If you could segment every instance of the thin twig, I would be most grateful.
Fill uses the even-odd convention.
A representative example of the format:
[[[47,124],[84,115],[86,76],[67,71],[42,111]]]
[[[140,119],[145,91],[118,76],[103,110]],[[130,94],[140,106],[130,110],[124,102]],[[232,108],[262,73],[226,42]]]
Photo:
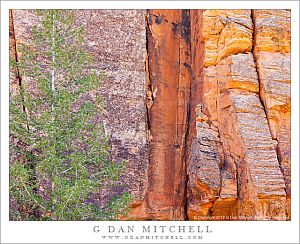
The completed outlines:
[[[24,181],[21,181],[23,186],[24,186],[25,189],[27,193],[34,202],[38,205],[45,210],[46,210],[46,208],[38,202],[36,201],[38,200],[34,199],[28,190],[26,186],[23,182]]]

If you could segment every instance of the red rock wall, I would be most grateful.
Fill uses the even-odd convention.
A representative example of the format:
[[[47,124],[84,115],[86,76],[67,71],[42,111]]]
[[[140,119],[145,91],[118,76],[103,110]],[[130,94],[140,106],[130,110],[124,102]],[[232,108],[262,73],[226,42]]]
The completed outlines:
[[[147,102],[149,137],[150,150],[149,151],[148,190],[145,201],[133,211],[132,215],[139,219],[145,219],[168,220],[172,219],[183,220],[185,217],[185,190],[186,178],[185,159],[185,143],[188,125],[187,124],[190,94],[190,49],[189,10],[178,11],[170,10],[149,10],[146,22],[148,59],[147,64],[148,87],[147,92]]]
[[[289,164],[288,156],[281,160],[280,145],[276,142],[270,121],[269,109],[266,105],[265,85],[262,76],[267,74],[261,71],[262,63],[266,67],[266,62],[254,60],[253,51],[256,59],[260,50],[264,50],[265,46],[273,44],[266,43],[280,32],[283,37],[276,40],[285,40],[281,50],[288,52],[289,38],[289,30],[285,27],[286,33],[282,33],[282,25],[288,25],[288,12],[274,11],[272,16],[286,16],[278,18],[272,26],[267,20],[258,22],[256,17],[261,11],[241,10],[206,10],[194,12],[191,29],[197,29],[196,33],[192,41],[201,42],[198,48],[193,49],[192,56],[203,69],[193,70],[198,78],[197,82],[202,83],[198,96],[202,97],[199,101],[196,112],[197,123],[193,125],[197,128],[189,161],[189,195],[188,215],[189,219],[282,219],[289,218],[289,214],[284,208],[290,204],[286,202],[288,185],[288,175],[281,165],[286,165],[286,172]],[[289,69],[289,58],[287,54],[285,60],[272,67],[279,69],[277,77],[281,78],[283,83],[277,83],[278,78],[269,73],[269,82],[273,82],[286,89],[280,91],[281,95],[275,95],[276,99],[281,97],[286,103],[282,106],[288,109],[284,121],[289,121],[290,116],[287,104],[290,100],[288,89],[289,72],[282,72]],[[282,141],[289,141],[289,134],[290,128],[287,122],[274,123],[285,131],[286,138]],[[261,29],[271,26],[277,31],[273,33],[270,29],[266,37],[262,36],[267,32],[257,30],[257,25]],[[289,155],[290,145],[281,149],[286,152],[281,155]]]
[[[221,220],[225,219],[276,220],[290,219],[290,73],[290,12],[285,10],[81,10],[77,12],[78,22],[84,26],[86,33],[85,48],[95,56],[94,68],[107,71],[108,75],[100,91],[106,102],[105,112],[102,116],[106,132],[111,136],[112,158],[116,160],[128,160],[128,167],[123,179],[126,188],[134,197],[129,215],[120,219],[139,220]],[[10,49],[12,58],[18,58],[18,42],[26,42],[30,34],[30,28],[38,21],[31,10],[13,10],[10,17]],[[95,201],[100,204],[112,192],[101,192]],[[11,88],[17,87],[19,77],[11,75]]]

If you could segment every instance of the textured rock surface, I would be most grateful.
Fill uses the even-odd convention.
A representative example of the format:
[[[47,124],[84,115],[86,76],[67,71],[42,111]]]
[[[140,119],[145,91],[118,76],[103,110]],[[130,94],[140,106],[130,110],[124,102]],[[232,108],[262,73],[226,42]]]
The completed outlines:
[[[78,22],[84,26],[86,33],[85,49],[95,57],[94,69],[107,71],[108,78],[104,81],[100,92],[105,99],[106,105],[102,119],[107,134],[111,136],[112,159],[128,161],[127,171],[122,180],[128,190],[134,197],[129,214],[121,219],[132,220],[220,220],[226,219],[275,220],[290,219],[290,160],[290,12],[286,10],[98,10],[80,10],[76,12]],[[38,21],[31,10],[13,10],[10,23],[10,54],[15,60],[22,54],[14,52],[19,42],[26,42],[30,34],[30,30]],[[114,193],[103,191],[94,200],[100,204]],[[11,89],[18,91],[19,77],[14,76],[11,69]]]
[[[209,66],[214,65],[220,60],[225,57],[229,55],[235,54],[247,51],[251,51],[252,43],[252,24],[250,14],[252,10],[206,10],[201,12],[201,15],[198,15],[199,20],[197,21],[201,22],[201,40],[204,44],[204,49],[203,51],[205,56],[204,59],[203,64],[205,67]]]
[[[277,197],[281,200],[285,198],[284,183],[282,174],[280,170],[274,144],[271,137],[264,111],[257,94],[246,92],[241,92],[237,90],[231,90],[221,93],[218,99],[223,102],[218,109],[218,115],[220,123],[219,127],[221,140],[223,143],[225,154],[233,158],[237,171],[237,185],[239,196],[238,200],[239,204],[238,213],[239,216],[248,216],[251,218],[268,217],[262,211],[259,203],[260,199],[267,199]],[[255,210],[249,207],[248,204],[255,206]],[[285,217],[285,211],[282,215],[278,217]],[[256,121],[255,126],[252,122]],[[272,212],[269,216],[273,217]]]
[[[95,61],[92,68],[101,71],[105,71],[108,77],[102,83],[100,94],[104,97],[105,103],[105,109],[102,115],[105,131],[110,137],[112,155],[112,159],[117,162],[123,160],[127,160],[127,171],[124,175],[122,180],[125,185],[125,189],[113,189],[117,192],[120,191],[128,191],[137,199],[143,199],[147,188],[148,149],[147,142],[147,112],[145,104],[145,86],[146,82],[145,73],[146,41],[145,24],[144,20],[145,10],[80,10],[76,12],[77,20],[85,29],[85,47],[87,52],[91,53],[94,57]],[[14,24],[14,31],[17,42],[17,48],[19,43],[26,42],[30,36],[32,27],[38,23],[38,19],[32,10],[13,10]],[[111,197],[113,193],[104,191],[95,196],[95,201],[101,205],[101,202]],[[29,87],[33,87],[32,83]]]
[[[86,39],[85,46],[87,51],[93,54],[95,59],[94,68],[105,71],[108,76],[102,83],[100,94],[104,97],[106,106],[103,116],[103,120],[106,132],[110,137],[112,155],[112,159],[116,161],[127,160],[126,174],[122,177],[127,189],[137,199],[143,199],[147,188],[148,151],[147,136],[147,113],[145,103],[145,91],[146,79],[145,74],[146,42],[145,23],[144,18],[145,14],[145,10],[82,10],[76,12],[78,23],[84,26],[86,33]]]
[[[189,33],[189,20],[188,11],[184,10],[180,11],[168,10],[150,10],[147,17],[148,75],[147,105],[149,120],[149,136],[150,150],[148,178],[149,186],[146,199],[143,204],[133,211],[135,218],[142,219],[154,219],[163,220],[176,219],[180,220],[184,219],[185,191],[185,183],[186,179],[184,155],[185,151],[185,137],[187,130],[187,118],[188,104],[190,93],[190,58],[189,49],[190,44]]]
[[[290,123],[291,113],[291,102],[290,53],[290,45],[291,41],[290,36],[291,30],[290,23],[291,13],[287,10],[253,10],[254,25],[255,29],[254,38],[255,42],[254,53],[257,63],[257,67],[260,83],[260,96],[265,108],[272,138],[278,142],[277,149],[278,160],[286,183],[287,202],[287,213],[289,219],[290,217],[290,207],[291,181],[290,134],[291,127]]]
[[[288,10],[252,10],[253,14],[253,19],[255,31],[254,40],[255,38],[254,52],[258,52],[265,51],[273,53],[277,52],[284,53],[290,53],[291,47],[291,28],[290,24],[291,12]]]
[[[191,96],[200,96],[197,101],[200,105],[191,107],[191,116],[193,110],[197,111],[196,107],[200,107],[201,128],[199,131],[199,122],[189,125],[198,127],[197,133],[190,136],[193,145],[201,140],[203,133],[208,136],[214,131],[212,140],[215,145],[221,144],[221,151],[209,146],[206,153],[216,157],[214,167],[206,156],[202,155],[202,160],[195,160],[202,151],[201,147],[192,151],[188,162],[189,176],[188,192],[191,192],[188,199],[188,215],[189,219],[263,219],[285,219],[289,214],[284,208],[290,204],[286,200],[285,184],[279,150],[272,131],[270,120],[270,114],[277,114],[275,125],[279,125],[277,112],[268,112],[265,99],[269,102],[271,108],[281,100],[286,103],[290,101],[287,83],[289,82],[289,56],[283,59],[281,53],[276,54],[280,61],[266,55],[267,60],[274,62],[267,65],[262,53],[259,57],[267,70],[272,65],[278,71],[265,73],[259,65],[259,58],[255,63],[251,50],[262,50],[263,45],[273,39],[267,38],[261,41],[258,48],[255,43],[253,48],[253,16],[250,10],[192,10],[191,30],[195,32],[192,36],[192,58],[193,76],[198,84],[197,93]],[[214,185],[208,185],[207,180],[200,175],[195,174],[195,167],[199,166],[199,162],[203,173],[209,167],[214,175],[214,179],[220,179],[220,185],[217,192]],[[263,85],[262,75],[266,83],[276,77],[283,83],[277,83],[277,90],[271,99],[271,85]],[[284,127],[286,137],[283,141],[289,141],[289,134],[290,128]],[[288,50],[289,39],[284,41],[285,48],[275,50]],[[254,32],[263,39],[264,31]],[[288,142],[283,150],[291,150]],[[265,25],[270,26],[270,21],[265,20]],[[274,21],[272,28],[276,28],[277,21]],[[259,26],[264,26],[261,19]],[[289,119],[289,113],[284,117]],[[268,36],[273,36],[271,31]],[[288,38],[288,34],[283,35]]]
[[[188,215],[190,220],[196,220],[208,215],[212,206],[218,197],[221,187],[220,169],[222,158],[221,160],[219,150],[220,142],[218,139],[218,133],[212,129],[207,122],[207,116],[201,112],[202,107],[198,105],[196,113],[197,114],[196,121],[197,139],[192,142],[190,154],[190,158],[188,170],[190,191],[189,198]]]

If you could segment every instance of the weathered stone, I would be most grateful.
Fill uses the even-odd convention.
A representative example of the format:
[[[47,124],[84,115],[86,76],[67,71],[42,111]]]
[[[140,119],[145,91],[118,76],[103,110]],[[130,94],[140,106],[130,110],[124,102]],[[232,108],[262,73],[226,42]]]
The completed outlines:
[[[285,10],[90,10],[77,10],[77,24],[82,24],[86,30],[84,48],[96,58],[91,68],[105,71],[108,75],[99,92],[104,97],[106,105],[101,117],[106,132],[111,138],[112,159],[116,161],[127,160],[127,170],[121,181],[134,197],[129,214],[119,218],[123,220],[221,220],[225,219],[276,220],[290,219],[290,82],[290,11]],[[32,10],[13,10],[10,26],[10,50],[12,58],[20,58],[21,54],[18,50],[18,43],[26,43],[30,36],[32,26],[38,23],[37,17]],[[121,188],[110,191],[103,190],[93,197],[99,206]],[[18,81],[10,69],[11,91],[18,89]],[[30,83],[31,92],[35,92],[35,86]]]
[[[139,219],[142,215],[146,219],[164,220],[173,219],[184,219],[184,195],[185,175],[184,171],[185,165],[184,157],[185,147],[185,136],[187,129],[187,119],[188,103],[190,95],[190,60],[189,47],[190,45],[188,11],[184,10],[151,10],[148,15],[147,26],[148,68],[148,72],[149,79],[147,95],[148,101],[147,105],[148,109],[150,137],[150,151],[148,177],[149,186],[145,202],[140,207],[141,213],[134,215]],[[131,215],[137,210],[132,211]]]
[[[202,14],[199,18],[202,18],[201,23],[202,26],[201,39],[204,43],[204,59],[203,64],[205,68],[212,65],[216,65],[219,60],[230,55],[240,53],[246,52],[250,52],[252,47],[252,31],[251,10],[204,10]]]
[[[221,179],[221,185],[218,197],[201,207],[196,197],[191,197],[188,211],[193,217],[197,216],[197,212],[207,220],[211,216],[216,218],[227,215],[239,219],[244,213],[249,218],[255,216],[259,219],[266,219],[270,218],[285,219],[285,209],[279,209],[279,215],[266,210],[273,204],[285,206],[285,194],[282,174],[280,170],[276,152],[277,143],[272,139],[269,128],[270,123],[269,116],[267,121],[264,109],[261,104],[258,94],[263,92],[262,87],[259,83],[256,64],[251,53],[253,39],[252,34],[253,27],[251,11],[217,10],[196,10],[191,12],[192,46],[192,65],[196,82],[201,82],[197,87],[197,93],[192,94],[191,100],[196,100],[193,96],[198,96],[198,102],[202,104],[202,110],[205,116],[201,116],[200,121],[208,124],[202,128],[197,127],[197,136],[202,133],[207,134],[208,127],[220,133],[223,151],[219,151]],[[282,97],[279,93],[287,94],[279,88],[285,85],[278,84],[277,91],[273,98]],[[279,69],[277,77],[282,76],[289,78],[289,70],[283,74],[285,70]],[[193,186],[199,179],[191,177],[189,186]],[[281,61],[282,65],[276,65],[288,69],[289,65]],[[188,169],[192,168],[191,163],[196,163],[190,160]],[[191,158],[198,153],[191,151]],[[203,63],[204,69],[200,68],[199,62]],[[208,193],[212,188],[202,190]],[[286,101],[290,101],[289,97],[285,97]],[[195,106],[190,109],[192,113]]]
[[[192,220],[196,220],[200,217],[207,216],[215,200],[219,197],[219,193],[221,185],[220,176],[221,161],[218,146],[219,141],[218,138],[218,133],[212,130],[205,119],[206,116],[202,113],[201,108],[197,108],[197,139],[194,140],[191,146],[190,159],[188,168],[189,182],[188,186],[190,190],[188,198],[189,199],[188,206],[188,218]]]
[[[230,55],[246,52],[250,52],[252,47],[252,30],[247,27],[237,23],[233,22],[228,22],[222,31],[221,30],[220,36],[218,42],[218,57],[217,61],[220,61],[221,59]]]
[[[203,107],[204,105],[203,112],[208,116],[210,121],[215,125],[213,126],[217,126],[216,121],[217,123],[217,105],[216,100],[217,102],[218,84],[216,68],[215,66],[211,66],[203,69]]]
[[[94,58],[94,62],[91,68],[99,71],[104,71],[107,75],[106,79],[102,81],[101,89],[97,94],[101,95],[104,99],[105,107],[101,117],[102,122],[106,133],[110,138],[112,160],[116,162],[121,161],[127,161],[126,172],[123,176],[121,181],[122,187],[114,192],[103,190],[93,197],[95,202],[100,206],[118,191],[128,191],[137,200],[144,199],[147,188],[148,151],[147,132],[147,112],[145,104],[145,95],[146,85],[145,70],[146,44],[145,21],[144,23],[145,10],[76,10],[76,22],[84,27],[85,35],[84,47],[86,51],[92,54]],[[18,48],[18,43],[27,43],[30,37],[32,27],[38,24],[39,20],[33,10],[13,10],[13,14],[15,21],[15,33],[17,41],[17,50]],[[35,83],[25,78],[24,82],[33,94],[36,90]],[[20,51],[17,55],[21,56]]]
[[[291,115],[291,97],[290,50],[291,38],[290,34],[291,30],[290,22],[291,14],[289,10],[253,10],[254,24],[255,28],[254,39],[255,40],[254,51],[260,83],[260,96],[265,108],[272,138],[278,142],[277,151],[280,166],[285,179],[287,198],[287,214],[289,220],[290,218],[290,205],[291,183],[291,155],[290,157],[291,137],[290,133],[291,127],[290,123]]]
[[[251,54],[244,54],[232,55],[220,61],[217,66],[218,75],[217,76],[219,89],[221,93],[222,91],[229,89],[237,89],[246,90],[257,93],[259,92],[259,86],[258,79],[255,66],[253,59],[253,55]]]
[[[145,101],[146,79],[145,74],[146,42],[145,23],[144,18],[146,11],[144,10],[76,10],[77,23],[83,25],[85,32],[85,49],[92,54],[95,60],[92,68],[105,71],[108,77],[102,83],[100,93],[104,99],[106,105],[102,117],[105,130],[110,139],[112,158],[115,161],[126,161],[126,172],[122,177],[122,182],[125,186],[124,191],[128,191],[133,197],[135,201],[144,200],[148,185],[147,170],[148,170],[147,111],[145,105]],[[107,192],[107,197],[110,197],[115,192]]]
[[[238,215],[245,215],[251,218],[258,219],[256,218],[275,217],[273,216],[265,216],[261,204],[261,199],[267,199],[274,198],[274,202],[281,201],[285,198],[284,183],[283,177],[279,167],[279,162],[278,162],[274,144],[270,134],[265,114],[260,102],[258,95],[250,92],[234,90],[229,90],[219,94],[218,101],[222,101],[222,105],[218,105],[218,112],[220,136],[224,146],[224,151],[225,155],[229,155],[234,158],[237,170],[237,175],[239,196]],[[285,218],[285,212],[280,217]],[[249,207],[250,205],[255,207]]]
[[[255,38],[254,52],[260,52],[262,51],[273,52],[290,53],[291,43],[291,20],[290,22],[291,14],[291,10],[278,10],[280,9],[273,10],[267,9],[269,10],[253,10],[253,16],[255,27],[255,33],[254,40]]]

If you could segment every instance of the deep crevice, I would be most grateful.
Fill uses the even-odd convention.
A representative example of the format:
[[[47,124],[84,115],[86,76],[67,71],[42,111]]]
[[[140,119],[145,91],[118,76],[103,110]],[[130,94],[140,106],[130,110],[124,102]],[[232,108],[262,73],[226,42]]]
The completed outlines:
[[[146,99],[145,103],[146,113],[147,118],[146,122],[147,136],[146,141],[147,139],[148,159],[148,168],[149,168],[151,160],[150,146],[151,136],[151,121],[150,114],[151,102],[153,102],[154,98],[153,96],[151,80],[150,75],[149,54],[149,40],[151,33],[150,27],[149,26],[151,23],[150,15],[148,9],[146,12],[145,18],[146,38],[146,59],[145,63],[146,81],[146,85],[145,89],[146,95]],[[149,189],[149,174],[148,176],[147,183],[148,185],[145,197],[145,203],[148,208],[149,204],[149,198],[147,192]],[[149,98],[149,93],[151,93],[150,97]]]
[[[190,10],[182,10],[182,32],[184,36],[185,41],[186,41],[189,54],[189,65],[187,68],[185,62],[184,65],[188,70],[190,74],[189,94],[188,98],[187,108],[186,125],[186,129],[184,137],[183,152],[182,160],[183,164],[185,177],[184,192],[184,220],[189,220],[188,215],[188,191],[187,193],[189,179],[188,170],[188,142],[190,130],[191,112],[191,105],[192,85],[191,85],[193,78],[191,67],[191,27]]]
[[[265,115],[268,123],[268,126],[271,137],[272,137],[272,133],[271,130],[269,121],[268,117],[268,113],[264,103],[261,90],[263,89],[261,80],[259,75],[260,73],[257,66],[257,60],[254,49],[256,44],[255,39],[256,30],[255,25],[254,11],[252,8],[251,13],[251,18],[253,26],[253,43],[251,51],[253,57],[255,69],[256,71],[259,85],[259,89],[258,96],[261,104],[264,110]],[[276,151],[276,155],[279,165],[280,170],[282,174],[283,178],[285,182],[285,187],[284,189],[287,197],[288,194],[287,193],[286,181],[284,171],[283,167],[282,169],[281,161],[278,150],[280,149],[278,147],[279,143],[277,138],[273,139],[273,137],[272,140],[275,140],[277,143],[275,150]]]
[[[268,122],[269,131],[272,136],[271,131],[268,118],[267,115],[267,111],[265,107],[264,100],[263,102],[262,94],[261,90],[263,89],[262,86],[262,84],[260,80],[259,71],[257,65],[257,61],[256,56],[254,50],[255,44],[256,46],[255,39],[255,35],[256,31],[254,19],[254,15],[253,10],[251,10],[251,14],[250,16],[252,21],[253,27],[253,42],[251,52],[253,57],[254,65],[256,72],[259,85],[258,86],[259,89],[258,94],[259,99],[262,106],[264,110],[265,115]]]
[[[173,218],[178,218],[176,211],[178,207],[184,208],[180,210],[182,218],[186,221],[188,219],[187,214],[187,185],[188,181],[187,170],[187,161],[186,163],[189,130],[190,120],[190,105],[191,89],[190,84],[188,88],[185,87],[187,101],[185,105],[186,111],[186,128],[180,141],[183,140],[182,148],[181,165],[180,173],[183,180],[174,190],[179,194],[172,209]],[[180,99],[179,94],[180,90],[181,68],[185,68],[188,73],[191,73],[190,64],[191,63],[190,56],[191,51],[190,34],[190,19],[189,10],[181,10],[181,21],[175,24],[171,23],[173,26],[173,35],[177,35],[179,39],[179,48],[178,60],[177,60],[179,72],[177,85],[177,93],[178,99]],[[151,60],[148,60],[151,56],[153,37],[151,31],[151,25],[154,20],[148,10],[145,18],[146,38],[146,54],[147,52],[146,61],[146,104],[148,136],[148,140],[149,146],[151,141],[151,130],[153,129],[151,125],[151,110],[152,104],[156,101],[153,92],[153,81],[151,75]],[[175,146],[180,144],[178,140],[178,129],[176,126],[176,141]],[[176,111],[177,115],[175,124],[179,126],[178,122],[180,114]],[[181,42],[185,42],[184,47],[181,47]],[[152,160],[151,156],[149,153],[149,162]],[[158,25],[161,23],[154,22]],[[177,104],[177,110],[179,105]]]
[[[19,92],[19,94],[21,98],[21,108],[20,108],[25,115],[27,123],[25,124],[27,131],[30,131],[30,129],[28,121],[28,116],[25,105],[25,101],[23,83],[22,77],[21,73],[19,69],[19,60],[16,42],[15,30],[14,25],[14,20],[12,10],[10,8],[9,13],[10,30],[9,34],[12,38],[12,45],[13,50],[9,50],[14,52],[12,56],[10,52],[10,58],[14,58],[13,62],[15,62],[15,67],[14,71],[15,73],[15,77],[17,81]],[[38,192],[38,188],[36,187],[37,181],[37,179],[36,164],[31,162],[26,162],[25,166],[24,167],[28,168],[32,172],[28,180],[28,184],[34,186],[32,190],[36,193]],[[36,208],[32,208],[30,214],[38,218],[40,217],[40,213]],[[29,153],[29,157],[35,157],[32,149]]]
[[[149,25],[149,14],[147,10],[147,14],[145,17],[146,36],[146,60],[145,64],[146,78],[146,103],[147,123],[147,127],[150,133],[151,127],[150,113],[149,111],[151,107],[151,102],[155,101],[154,100],[150,75],[149,55],[149,36],[151,35],[151,31]],[[149,97],[148,95],[150,92],[151,96]]]
[[[19,60],[17,50],[15,33],[14,26],[14,20],[12,11],[10,8],[9,13],[9,17],[11,21],[10,26],[11,24],[11,30],[9,34],[12,36],[13,42],[14,60],[16,64],[15,70],[16,78],[17,79],[20,92],[20,94],[22,102],[22,110],[25,114],[27,118],[27,116],[26,109],[24,103],[25,103],[24,96],[22,92],[23,87],[22,83],[22,79],[18,65],[19,64]],[[27,130],[29,130],[29,126],[27,123],[26,128],[27,126]]]

